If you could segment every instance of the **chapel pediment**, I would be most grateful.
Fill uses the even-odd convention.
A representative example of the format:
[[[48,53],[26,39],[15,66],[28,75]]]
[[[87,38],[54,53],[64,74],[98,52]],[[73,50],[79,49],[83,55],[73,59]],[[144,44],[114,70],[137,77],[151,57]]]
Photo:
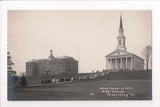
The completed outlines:
[[[132,54],[125,51],[119,50],[117,50],[107,55],[106,57],[109,57],[120,56]]]

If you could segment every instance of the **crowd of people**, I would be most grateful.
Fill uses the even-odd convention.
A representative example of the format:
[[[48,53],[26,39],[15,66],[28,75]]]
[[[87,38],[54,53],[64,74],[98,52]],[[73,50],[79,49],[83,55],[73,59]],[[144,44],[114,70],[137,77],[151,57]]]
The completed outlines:
[[[47,84],[62,83],[67,82],[78,81],[83,80],[92,79],[103,76],[109,73],[110,72],[103,71],[102,72],[90,73],[85,74],[81,75],[79,74],[75,76],[66,77],[68,76],[64,77],[54,77],[49,79],[45,79],[41,80],[41,84]]]

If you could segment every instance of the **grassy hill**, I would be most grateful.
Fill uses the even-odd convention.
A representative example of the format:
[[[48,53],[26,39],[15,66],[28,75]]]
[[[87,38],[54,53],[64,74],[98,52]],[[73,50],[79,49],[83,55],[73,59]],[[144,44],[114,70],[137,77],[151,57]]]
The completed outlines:
[[[150,71],[148,72],[144,71],[146,72],[136,71],[129,72],[123,71],[119,71],[121,72],[111,72],[107,75],[102,78],[106,78],[105,77],[109,79],[109,78],[113,80],[119,80],[134,79],[147,79],[151,80],[152,78],[152,72]]]
[[[54,100],[151,100],[152,98],[152,87],[151,82],[150,80],[142,79],[121,80],[109,80],[104,77],[102,78],[98,78],[91,80],[76,81],[67,83],[59,84],[54,84],[41,86],[31,87],[20,87],[13,90],[12,93],[9,93],[8,98],[8,100]],[[119,93],[121,94],[121,92],[119,92],[115,93],[111,91],[124,91],[122,94],[122,95],[126,95],[124,96],[119,96]],[[118,89],[118,90],[115,89],[119,88]],[[109,91],[109,95],[108,93]]]

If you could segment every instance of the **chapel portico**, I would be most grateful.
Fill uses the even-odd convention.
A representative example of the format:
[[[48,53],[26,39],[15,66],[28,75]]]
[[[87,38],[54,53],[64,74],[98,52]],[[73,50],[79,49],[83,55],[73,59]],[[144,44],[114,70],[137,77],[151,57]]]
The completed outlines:
[[[119,57],[115,58],[117,57],[113,58],[115,57],[111,58],[107,58],[106,60],[107,64],[105,65],[107,65],[107,69],[109,70],[113,70],[117,71],[122,70],[130,70],[128,71],[133,70],[133,58],[128,56],[129,57]]]

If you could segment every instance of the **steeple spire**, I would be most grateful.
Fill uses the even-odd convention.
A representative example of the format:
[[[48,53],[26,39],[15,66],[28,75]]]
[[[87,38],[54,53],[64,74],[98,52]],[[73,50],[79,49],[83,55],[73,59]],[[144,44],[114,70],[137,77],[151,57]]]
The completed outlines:
[[[123,29],[122,18],[122,14],[120,17],[120,27],[118,28]]]
[[[117,43],[118,41],[116,49],[123,50],[124,51],[128,50],[126,49],[125,40],[125,39],[123,27],[122,18],[122,14],[120,17],[120,24],[119,29],[119,33],[117,37],[117,41],[118,39]]]
[[[124,30],[123,29],[122,16],[121,14],[120,18],[120,22],[119,31],[119,35],[123,35]]]

